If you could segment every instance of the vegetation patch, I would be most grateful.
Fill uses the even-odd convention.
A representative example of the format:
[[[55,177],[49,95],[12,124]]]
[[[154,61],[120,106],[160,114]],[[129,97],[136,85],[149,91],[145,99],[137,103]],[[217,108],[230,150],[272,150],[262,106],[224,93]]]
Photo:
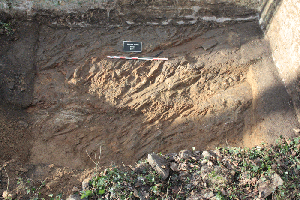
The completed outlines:
[[[7,23],[0,21],[0,34],[4,34],[9,35],[7,36],[13,35],[14,31],[13,32],[12,26],[10,22]]]
[[[291,140],[280,138],[276,145],[267,146],[263,144],[252,149],[246,148],[218,148],[213,151],[185,151],[184,155],[181,151],[178,155],[172,154],[160,156],[169,162],[170,174],[167,180],[163,180],[161,176],[156,172],[146,160],[139,162],[135,168],[125,167],[115,167],[109,168],[96,175],[89,181],[89,185],[86,190],[81,192],[81,198],[98,199],[192,199],[196,198],[203,199],[253,199],[257,198],[280,199],[300,199],[300,193],[299,184],[300,178],[299,174],[300,165],[299,158],[300,142],[300,138],[295,138]]]
[[[176,154],[150,154],[146,160],[139,161],[134,167],[130,166],[112,166],[100,172],[97,169],[93,176],[82,183],[82,188],[77,188],[72,195],[70,199],[191,199],[285,199],[300,199],[300,191],[299,187],[300,181],[300,152],[300,137],[292,139],[286,139],[281,137],[275,145],[262,145],[251,149],[247,148],[218,148],[212,151],[195,151],[194,147],[192,151],[184,150]],[[19,177],[15,188],[9,187],[4,191],[2,195],[4,199],[28,199],[35,200],[50,199],[54,200],[63,199],[70,194],[60,193],[47,193],[46,187],[51,187],[51,180],[45,180],[41,182],[36,182],[29,178]],[[9,177],[6,172],[6,167],[2,165],[2,178]],[[7,179],[7,186],[9,186],[9,179]]]

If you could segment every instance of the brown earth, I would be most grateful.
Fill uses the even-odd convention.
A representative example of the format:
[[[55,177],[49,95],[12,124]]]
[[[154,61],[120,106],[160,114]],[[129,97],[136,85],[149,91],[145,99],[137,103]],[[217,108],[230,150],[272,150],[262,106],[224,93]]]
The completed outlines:
[[[212,149],[218,146],[253,146],[263,141],[273,142],[282,130],[288,130],[285,135],[294,136],[290,129],[298,126],[293,108],[289,104],[290,100],[274,71],[269,47],[256,21],[231,24],[220,24],[206,23],[189,26],[130,26],[115,28],[88,27],[84,28],[61,27],[28,21],[14,23],[15,32],[13,36],[0,36],[1,49],[0,74],[2,103],[0,107],[0,152],[2,178],[0,192],[6,190],[7,176],[12,178],[11,184],[16,184],[16,177],[28,177],[36,181],[46,180],[46,190],[56,194],[60,192],[69,193],[73,186],[77,186],[91,172],[82,172],[95,166],[94,162],[99,162],[100,167],[112,164],[132,164],[152,152],[169,153],[194,147],[198,150]],[[169,61],[142,61],[107,59],[107,55],[125,55],[122,51],[123,40],[143,41],[143,53],[131,56],[154,56],[162,51],[161,57],[168,57]],[[270,88],[275,79],[277,81],[274,94]],[[276,129],[271,133],[262,130],[270,127]],[[273,110],[276,118],[281,120],[274,123]],[[284,119],[290,123],[283,128]],[[275,105],[270,109],[266,109],[267,105]],[[257,84],[264,79],[266,84]],[[97,157],[101,147],[101,158]],[[281,98],[273,100],[274,95]],[[283,99],[283,104],[276,104]]]
[[[239,33],[245,37],[241,39],[236,32],[240,31],[249,32],[251,39],[258,39],[251,45],[259,45],[259,28],[253,23],[232,26],[236,33],[228,28],[222,28],[209,32],[205,36],[199,27],[171,27],[157,28],[149,27],[108,31],[99,29],[87,30],[57,30],[47,27],[41,27],[37,57],[38,73],[36,79],[32,105],[26,110],[35,118],[33,134],[37,135],[31,151],[31,163],[49,163],[49,161],[65,166],[76,168],[83,168],[93,165],[85,153],[95,153],[102,145],[102,153],[101,164],[107,165],[112,162],[130,164],[152,151],[175,152],[183,148],[190,148],[194,146],[201,149],[212,148],[220,144],[242,145],[243,130],[245,126],[245,115],[251,104],[251,86],[244,80],[250,65],[260,60],[259,56],[245,60],[241,60],[241,52],[236,45],[249,42],[246,33]],[[164,50],[162,56],[168,57],[171,61],[137,61],[109,60],[104,56],[121,54],[121,44],[123,40],[145,41],[143,56],[156,55],[160,50]],[[218,45],[214,49],[206,51],[200,46],[203,42],[217,41]],[[249,26],[252,30],[248,31]]]

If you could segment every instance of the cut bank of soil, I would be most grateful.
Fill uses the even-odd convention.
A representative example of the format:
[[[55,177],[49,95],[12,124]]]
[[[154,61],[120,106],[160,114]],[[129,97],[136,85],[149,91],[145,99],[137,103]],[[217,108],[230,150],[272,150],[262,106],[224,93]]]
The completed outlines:
[[[108,31],[100,29],[82,30],[57,30],[47,27],[41,27],[37,57],[37,65],[38,69],[33,96],[33,105],[26,110],[34,117],[33,134],[36,135],[31,154],[31,163],[53,163],[74,168],[84,168],[93,164],[87,156],[86,151],[90,154],[96,154],[102,146],[101,164],[108,165],[112,162],[130,164],[141,158],[150,152],[176,152],[183,148],[190,148],[194,146],[199,149],[213,148],[218,145],[243,145],[242,140],[248,122],[245,118],[251,105],[251,87],[245,80],[249,66],[261,61],[262,57],[258,53],[242,60],[242,51],[249,46],[256,48],[262,47],[263,41],[259,40],[260,32],[255,23],[249,23],[213,30],[205,34],[201,27],[150,27],[114,30]],[[121,46],[123,40],[145,41],[143,54],[138,56],[147,56],[156,54],[164,49],[162,56],[169,57],[169,61],[165,62],[110,60],[104,57],[108,55],[122,55]],[[212,40],[217,41],[218,45],[206,51],[200,46]]]
[[[59,180],[81,180],[85,175],[77,175],[80,171],[94,166],[92,159],[98,162],[99,150],[101,146],[101,158],[98,164],[105,166],[112,164],[132,164],[152,152],[177,152],[182,149],[190,149],[194,147],[199,150],[212,149],[218,146],[253,146],[268,138],[276,139],[278,135],[265,135],[260,132],[261,127],[270,126],[271,120],[269,124],[263,124],[263,119],[257,118],[255,112],[264,112],[253,104],[253,88],[259,88],[254,84],[256,76],[248,72],[256,68],[272,66],[271,53],[256,21],[218,27],[212,24],[188,26],[147,26],[141,27],[131,26],[111,29],[101,28],[81,28],[71,29],[42,25],[36,26],[33,22],[17,23],[17,31],[11,42],[7,36],[1,36],[1,75],[1,96],[5,105],[1,107],[2,122],[0,158],[4,161],[20,160],[20,164],[11,164],[11,177],[20,176],[16,169],[26,166],[22,175],[38,179],[49,177],[59,177],[55,183],[48,185],[48,189],[55,192],[72,189],[72,181],[67,189],[62,187]],[[163,50],[162,57],[168,57],[170,61],[150,61],[112,60],[105,57],[109,55],[124,55],[121,43],[125,40],[143,41],[143,53],[131,56],[153,56]],[[292,107],[282,107],[293,117]],[[53,168],[52,163],[56,166],[69,167],[72,172],[64,168]],[[296,120],[287,126],[298,126]],[[260,91],[254,90],[259,100]],[[266,118],[272,113],[264,113]],[[12,109],[11,104],[18,106]],[[283,90],[280,95],[286,95]],[[281,109],[275,106],[277,112]]]

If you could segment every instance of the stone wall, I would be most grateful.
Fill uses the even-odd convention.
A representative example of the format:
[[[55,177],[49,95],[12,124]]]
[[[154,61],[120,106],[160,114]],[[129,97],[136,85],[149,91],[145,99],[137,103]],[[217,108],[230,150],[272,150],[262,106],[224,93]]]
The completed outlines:
[[[262,27],[265,31],[265,36],[269,41],[273,54],[273,59],[275,63],[280,76],[293,100],[293,103],[298,117],[298,121],[300,121],[300,89],[299,85],[300,77],[300,0],[266,0],[264,4],[261,15],[260,23]]]

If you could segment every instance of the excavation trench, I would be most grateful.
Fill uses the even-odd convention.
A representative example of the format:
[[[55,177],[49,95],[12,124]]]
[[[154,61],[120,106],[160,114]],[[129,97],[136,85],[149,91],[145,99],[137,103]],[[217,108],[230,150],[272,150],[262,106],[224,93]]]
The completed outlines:
[[[42,14],[38,14],[30,20],[10,19],[14,29],[14,35],[0,35],[1,50],[0,71],[1,91],[0,122],[1,126],[0,159],[4,162],[14,159],[33,166],[31,174],[43,173],[43,167],[52,164],[73,169],[84,169],[93,167],[96,161],[102,166],[113,164],[132,164],[152,152],[170,153],[194,147],[198,150],[212,149],[218,146],[254,146],[262,142],[273,143],[281,135],[289,137],[296,136],[293,130],[299,126],[291,97],[287,92],[273,61],[271,48],[252,10],[246,12],[239,7],[246,16],[204,17],[190,25],[188,21],[159,25],[164,20],[150,24],[125,23],[121,26],[92,25],[79,27],[75,17],[48,18]],[[145,61],[110,59],[106,56],[125,55],[147,57],[157,55],[160,51],[162,57],[167,57],[169,61]],[[143,52],[138,54],[130,54],[122,52],[122,41],[143,41]],[[92,10],[93,15],[100,14],[99,10]],[[112,12],[111,19],[116,19]]]
[[[268,73],[274,80],[274,68],[270,50],[256,21],[228,24],[222,28],[212,24],[201,24],[193,26],[155,26],[115,28],[111,30],[103,28],[79,28],[75,29],[50,27],[46,25],[36,26],[34,22],[18,22],[17,40],[3,45],[8,48],[3,54],[2,77],[4,102],[22,106],[21,112],[26,113],[25,128],[29,133],[24,137],[30,137],[28,151],[28,162],[35,164],[55,164],[77,169],[94,166],[89,157],[98,153],[101,145],[101,165],[108,165],[112,162],[130,164],[144,157],[150,152],[177,152],[182,149],[190,149],[194,147],[199,150],[210,149],[220,146],[251,146],[272,138],[262,131],[263,135],[252,136],[257,126],[269,128],[272,119],[261,126],[258,113],[265,109],[259,101],[268,104],[273,100],[272,91],[267,99],[259,100],[265,95],[259,87],[270,89],[280,86],[266,80]],[[170,59],[167,61],[144,61],[109,59],[106,55],[122,55],[122,44],[124,40],[144,41],[144,51],[137,56],[153,56],[163,50],[162,56]],[[277,105],[278,100],[270,112],[265,115],[266,119],[282,110],[293,112],[292,108]],[[273,135],[279,136],[277,129],[284,124],[271,124],[274,128]],[[288,98],[283,89],[278,96]],[[2,43],[6,42],[7,38],[2,36]],[[264,77],[259,77],[262,72]]]

